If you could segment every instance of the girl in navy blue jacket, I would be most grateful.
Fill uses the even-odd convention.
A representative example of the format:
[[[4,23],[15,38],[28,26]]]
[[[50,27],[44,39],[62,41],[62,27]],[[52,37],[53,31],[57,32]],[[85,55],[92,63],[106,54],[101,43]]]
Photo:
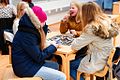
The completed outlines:
[[[45,13],[40,7],[35,6],[31,8],[27,7],[25,10],[25,14],[21,17],[19,24],[18,30],[13,40],[12,58],[12,64],[14,72],[17,76],[22,77],[29,77],[36,76],[41,77],[45,80],[66,80],[66,76],[61,72],[57,70],[58,64],[54,62],[46,61],[46,59],[50,57],[50,56],[54,54],[57,49],[58,45],[56,44],[52,44],[46,47],[45,44],[45,34],[46,30],[41,27],[44,26],[45,22],[47,19],[47,17]]]

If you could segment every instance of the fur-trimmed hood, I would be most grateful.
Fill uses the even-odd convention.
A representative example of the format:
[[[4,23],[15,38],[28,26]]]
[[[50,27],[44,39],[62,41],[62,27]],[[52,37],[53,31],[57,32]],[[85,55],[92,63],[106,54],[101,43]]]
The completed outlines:
[[[111,37],[116,37],[119,33],[119,28],[120,28],[118,24],[116,23],[113,23],[109,24],[108,34],[107,36],[103,30],[102,32],[102,27],[100,27],[105,25],[98,25],[97,27],[94,25],[92,25],[93,29],[93,33],[98,36],[104,39],[113,38]]]
[[[32,9],[29,7],[28,6],[25,10],[26,14],[30,17],[29,18],[36,28],[37,29],[41,27],[41,23],[38,18],[34,13]]]

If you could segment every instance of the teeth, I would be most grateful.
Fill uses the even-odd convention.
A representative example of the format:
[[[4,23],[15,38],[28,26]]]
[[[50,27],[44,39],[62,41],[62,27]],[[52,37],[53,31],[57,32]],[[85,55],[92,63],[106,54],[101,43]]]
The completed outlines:
[[[74,12],[71,12],[72,15]]]

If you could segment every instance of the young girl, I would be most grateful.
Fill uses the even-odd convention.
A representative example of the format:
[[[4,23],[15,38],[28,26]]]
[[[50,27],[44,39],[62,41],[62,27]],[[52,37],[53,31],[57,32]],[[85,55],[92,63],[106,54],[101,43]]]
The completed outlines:
[[[84,72],[90,74],[92,74],[103,69],[106,63],[108,57],[113,47],[112,38],[117,35],[117,32],[113,29],[112,25],[112,21],[104,14],[99,6],[94,2],[90,2],[83,4],[81,9],[81,13],[82,19],[81,21],[84,28],[84,29],[79,37],[74,40],[71,46],[72,49],[75,50],[79,50],[83,47],[87,45],[88,45],[88,49],[86,53],[87,55],[84,57],[80,57],[82,58],[78,59],[79,63],[76,63],[79,65],[74,65],[78,67],[76,67],[76,71],[79,70],[80,72]],[[75,71],[75,68],[73,69],[74,68],[70,69]],[[75,77],[74,79],[76,79]]]
[[[31,7],[26,7],[25,9],[25,13],[21,18],[19,23],[19,27],[17,32],[13,40],[12,55],[12,64],[13,70],[16,75],[20,77],[29,77],[36,76],[41,77],[45,80],[66,80],[66,78],[65,74],[55,69],[59,68],[58,67],[58,64],[54,62],[48,61],[45,60],[50,57],[50,56],[54,54],[58,47],[58,45],[54,43],[46,47],[45,44],[45,34],[43,29],[44,23],[47,19],[47,17],[45,13],[42,9],[43,8],[37,7],[39,6],[35,6],[31,8],[33,9],[29,8]]]
[[[62,19],[64,20],[61,20],[60,29],[61,34],[64,34],[69,31],[72,35],[73,34],[74,37],[79,37],[83,28],[81,22],[80,9],[82,5],[79,1],[72,1],[70,5],[69,13]],[[74,79],[75,80],[76,80],[76,73],[78,66],[80,57],[83,57],[87,54],[85,54],[87,50],[87,45],[85,46],[81,49],[76,52],[75,60],[72,60],[70,63],[70,74]],[[60,59],[57,55],[58,62],[60,62]]]
[[[64,34],[68,31],[70,31],[70,33],[71,33],[76,37],[78,37],[80,35],[80,31],[82,31],[82,27],[80,19],[80,8],[81,4],[79,2],[75,1],[73,1],[72,3],[71,1],[69,12],[70,13],[66,14],[66,16],[62,19],[64,20],[61,20],[60,28],[60,32],[63,34]]]

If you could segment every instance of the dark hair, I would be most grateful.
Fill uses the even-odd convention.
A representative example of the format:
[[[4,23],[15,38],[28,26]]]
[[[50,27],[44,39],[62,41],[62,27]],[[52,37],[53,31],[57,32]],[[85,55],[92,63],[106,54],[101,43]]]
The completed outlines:
[[[6,5],[9,4],[9,0],[0,0],[0,3],[5,3]]]
[[[33,1],[31,0],[21,0],[29,3],[30,3]]]

